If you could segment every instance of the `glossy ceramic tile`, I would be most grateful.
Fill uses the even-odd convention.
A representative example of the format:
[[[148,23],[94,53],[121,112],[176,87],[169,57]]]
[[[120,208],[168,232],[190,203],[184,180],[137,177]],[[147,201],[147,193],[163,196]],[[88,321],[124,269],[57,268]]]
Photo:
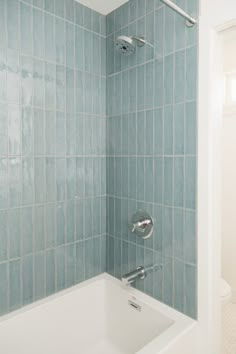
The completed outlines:
[[[107,169],[107,212],[108,216],[107,229],[108,236],[107,247],[107,268],[110,273],[118,277],[123,273],[132,270],[140,264],[154,264],[154,271],[142,282],[137,282],[136,286],[142,290],[192,317],[196,317],[196,276],[191,277],[192,291],[187,289],[186,280],[196,272],[196,159],[197,125],[196,121],[197,53],[197,28],[187,29],[182,18],[160,2],[132,0],[107,16]],[[148,210],[154,218],[154,234],[152,239],[141,241],[128,231],[128,224],[132,215],[138,209]],[[148,46],[137,48],[134,55],[127,57],[123,56],[114,49],[114,40],[118,35],[134,33],[144,34],[153,47]],[[197,1],[190,5],[181,2],[181,6],[196,9]]]
[[[106,49],[106,38],[105,17],[71,0],[46,1],[42,0],[21,1],[17,0],[2,0],[0,4],[0,226],[1,230],[0,237],[1,244],[0,257],[0,281],[3,286],[0,291],[0,315],[67,287],[105,270],[106,238],[106,229],[101,219],[106,220],[106,169],[105,148],[106,144],[105,127],[106,112],[105,101],[106,63],[102,61],[102,54]],[[91,239],[92,249],[85,265],[84,252],[87,238]]]

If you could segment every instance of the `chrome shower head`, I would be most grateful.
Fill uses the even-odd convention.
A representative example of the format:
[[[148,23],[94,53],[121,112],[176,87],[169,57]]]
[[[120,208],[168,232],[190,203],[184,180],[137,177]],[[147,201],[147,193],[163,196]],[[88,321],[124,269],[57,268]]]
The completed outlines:
[[[120,52],[122,54],[126,56],[133,54],[135,51],[137,46],[141,47],[142,46],[146,43],[144,39],[141,37],[134,36],[130,37],[126,36],[120,36],[116,38],[115,46],[116,50]]]

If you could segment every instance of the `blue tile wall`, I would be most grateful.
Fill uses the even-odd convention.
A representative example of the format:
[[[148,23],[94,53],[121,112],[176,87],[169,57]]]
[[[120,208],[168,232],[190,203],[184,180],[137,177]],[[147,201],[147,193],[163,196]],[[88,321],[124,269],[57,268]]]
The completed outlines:
[[[106,24],[105,17],[71,0],[0,0],[0,315],[1,315],[105,271],[106,263],[106,175],[106,61],[104,57],[106,49]]]
[[[192,317],[196,317],[196,193],[196,151],[197,131],[196,124],[197,50],[197,26],[187,29],[184,19],[158,1],[131,0],[107,16],[107,219],[107,270],[116,277],[141,265],[147,266],[154,265],[154,270],[144,280],[135,284],[139,289]],[[147,240],[140,240],[128,231],[128,221],[137,209],[146,209],[155,219],[155,229],[153,237]],[[126,57],[115,51],[114,40],[120,34],[127,35],[142,35],[153,47],[147,45],[137,49],[134,55]],[[177,3],[187,11],[198,14],[198,1],[178,0]]]
[[[196,128],[197,28],[186,28],[184,20],[158,1],[131,0],[106,17],[99,14],[72,0],[0,0],[0,244],[0,315],[11,311],[96,275],[106,270],[118,278],[141,264],[148,267],[154,265],[153,270],[144,281],[137,282],[137,288],[191,316],[196,318],[196,158],[197,132]],[[146,209],[155,219],[155,235],[146,241],[138,240],[127,228],[130,217],[138,209]],[[138,49],[133,56],[123,57],[114,50],[114,38],[120,35],[144,35],[150,44]],[[198,14],[198,1],[176,0],[188,12]]]

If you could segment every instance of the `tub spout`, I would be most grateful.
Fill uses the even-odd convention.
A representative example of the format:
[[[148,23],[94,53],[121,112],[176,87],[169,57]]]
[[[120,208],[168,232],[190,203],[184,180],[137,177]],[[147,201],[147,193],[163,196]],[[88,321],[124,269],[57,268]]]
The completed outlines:
[[[123,284],[127,286],[131,284],[137,280],[140,279],[144,279],[146,277],[146,273],[144,268],[143,266],[139,266],[138,268],[133,271],[126,274],[122,276],[121,280]]]

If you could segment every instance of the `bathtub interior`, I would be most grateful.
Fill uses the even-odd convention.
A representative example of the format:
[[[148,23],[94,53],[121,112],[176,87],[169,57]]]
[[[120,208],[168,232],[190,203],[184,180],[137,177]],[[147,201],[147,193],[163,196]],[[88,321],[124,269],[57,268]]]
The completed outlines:
[[[107,320],[107,334],[109,339],[118,347],[122,347],[124,353],[135,353],[152,340],[169,328],[174,322],[174,321],[165,316],[133,295],[125,288],[120,285],[118,293],[117,289],[118,285],[111,282],[110,284],[106,282],[106,297],[105,297],[107,312],[106,316]],[[136,305],[139,309],[135,308]]]
[[[16,313],[5,317],[0,323],[0,352],[10,354],[43,354],[79,354],[130,354],[135,353],[155,338],[167,330],[174,322],[169,318],[133,296],[130,292],[118,285],[106,279],[100,279],[83,286],[75,287],[73,291],[67,291],[59,296],[53,296],[50,300],[40,302]],[[141,307],[141,312],[128,304],[129,299]]]

